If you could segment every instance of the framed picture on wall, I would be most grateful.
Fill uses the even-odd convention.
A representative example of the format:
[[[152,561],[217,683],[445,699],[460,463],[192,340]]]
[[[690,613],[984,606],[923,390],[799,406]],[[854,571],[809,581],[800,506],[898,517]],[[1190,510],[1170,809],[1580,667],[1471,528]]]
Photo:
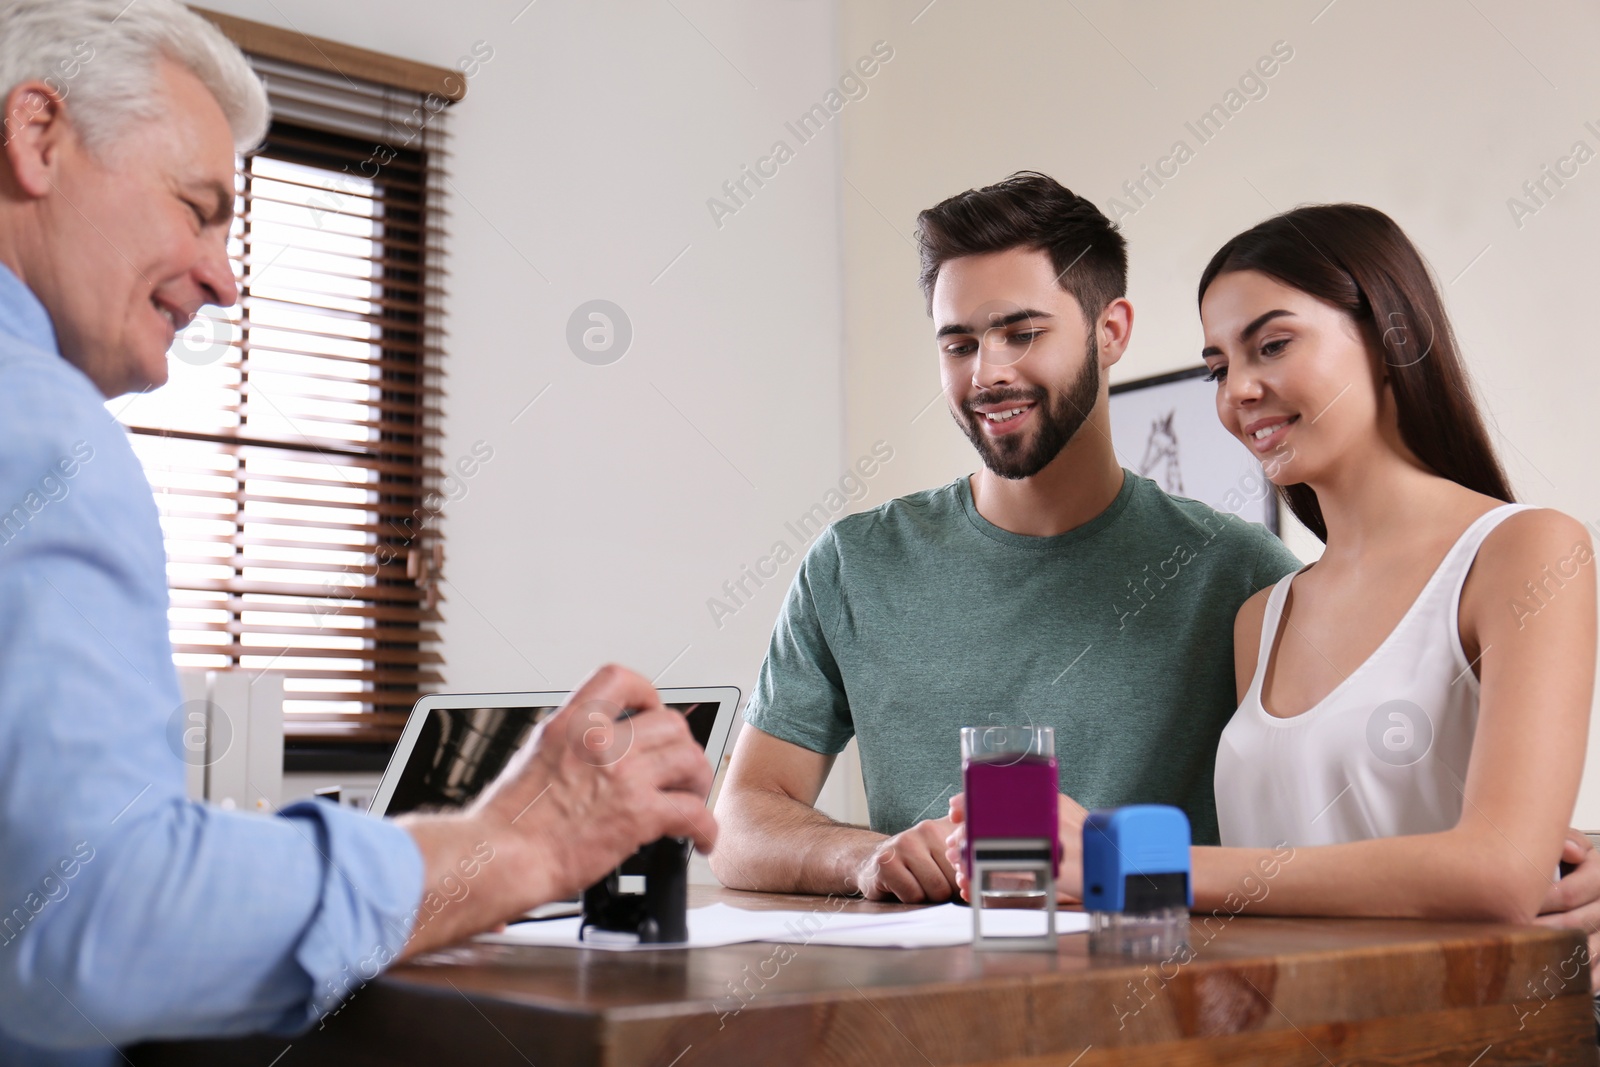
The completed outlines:
[[[1167,493],[1201,501],[1220,511],[1235,514],[1279,534],[1277,498],[1257,459],[1222,427],[1215,412],[1215,384],[1205,381],[1206,367],[1197,368],[1111,385],[1110,408],[1113,444],[1122,466],[1157,483]]]

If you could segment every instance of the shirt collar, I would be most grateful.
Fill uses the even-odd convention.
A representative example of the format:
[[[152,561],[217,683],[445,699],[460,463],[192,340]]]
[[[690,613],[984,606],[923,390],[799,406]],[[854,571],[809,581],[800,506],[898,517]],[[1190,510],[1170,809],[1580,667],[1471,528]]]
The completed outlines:
[[[0,333],[23,341],[34,347],[59,355],[58,343],[52,321],[46,309],[31,290],[4,263],[0,263]]]

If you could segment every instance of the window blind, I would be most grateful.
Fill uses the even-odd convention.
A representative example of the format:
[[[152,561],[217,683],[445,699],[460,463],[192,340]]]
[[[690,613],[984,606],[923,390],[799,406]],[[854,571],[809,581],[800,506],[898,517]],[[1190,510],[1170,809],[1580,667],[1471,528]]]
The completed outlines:
[[[206,309],[173,344],[167,386],[111,405],[129,431],[156,494],[167,546],[173,650],[178,665],[283,673],[286,735],[300,740],[393,741],[420,692],[441,683],[439,578],[443,560],[438,433],[443,373],[443,191],[448,153],[444,100],[252,55],[272,99],[274,120],[265,145],[241,162],[230,250],[242,300],[233,310]]]

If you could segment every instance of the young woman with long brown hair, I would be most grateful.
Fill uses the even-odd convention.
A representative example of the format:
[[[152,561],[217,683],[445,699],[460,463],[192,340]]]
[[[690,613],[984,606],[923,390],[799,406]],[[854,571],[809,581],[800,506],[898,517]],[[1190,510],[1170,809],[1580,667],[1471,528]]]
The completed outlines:
[[[1550,888],[1581,778],[1595,669],[1596,632],[1593,554],[1584,526],[1559,512],[1516,504],[1477,410],[1442,301],[1419,253],[1391,218],[1367,206],[1337,204],[1303,207],[1267,220],[1225,244],[1210,261],[1198,287],[1207,365],[1217,383],[1217,412],[1224,426],[1258,455],[1299,519],[1327,544],[1322,559],[1247,600],[1234,625],[1235,669],[1241,706],[1223,734],[1215,774],[1222,847],[1194,852],[1197,896],[1227,894],[1283,842],[1297,849],[1255,911],[1531,921]]]

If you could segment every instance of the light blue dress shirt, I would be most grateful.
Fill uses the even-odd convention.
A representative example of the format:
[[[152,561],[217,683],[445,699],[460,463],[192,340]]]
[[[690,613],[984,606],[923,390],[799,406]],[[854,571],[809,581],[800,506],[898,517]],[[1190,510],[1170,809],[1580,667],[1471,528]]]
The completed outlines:
[[[0,265],[0,1065],[121,1063],[114,1046],[145,1038],[302,1031],[398,953],[408,937],[422,891],[422,858],[408,833],[383,821],[325,803],[298,803],[271,817],[219,810],[186,800],[184,765],[169,739],[169,722],[181,702],[169,641],[164,548],[152,491],[124,432],[89,379],[60,356],[50,316],[16,275]]]

